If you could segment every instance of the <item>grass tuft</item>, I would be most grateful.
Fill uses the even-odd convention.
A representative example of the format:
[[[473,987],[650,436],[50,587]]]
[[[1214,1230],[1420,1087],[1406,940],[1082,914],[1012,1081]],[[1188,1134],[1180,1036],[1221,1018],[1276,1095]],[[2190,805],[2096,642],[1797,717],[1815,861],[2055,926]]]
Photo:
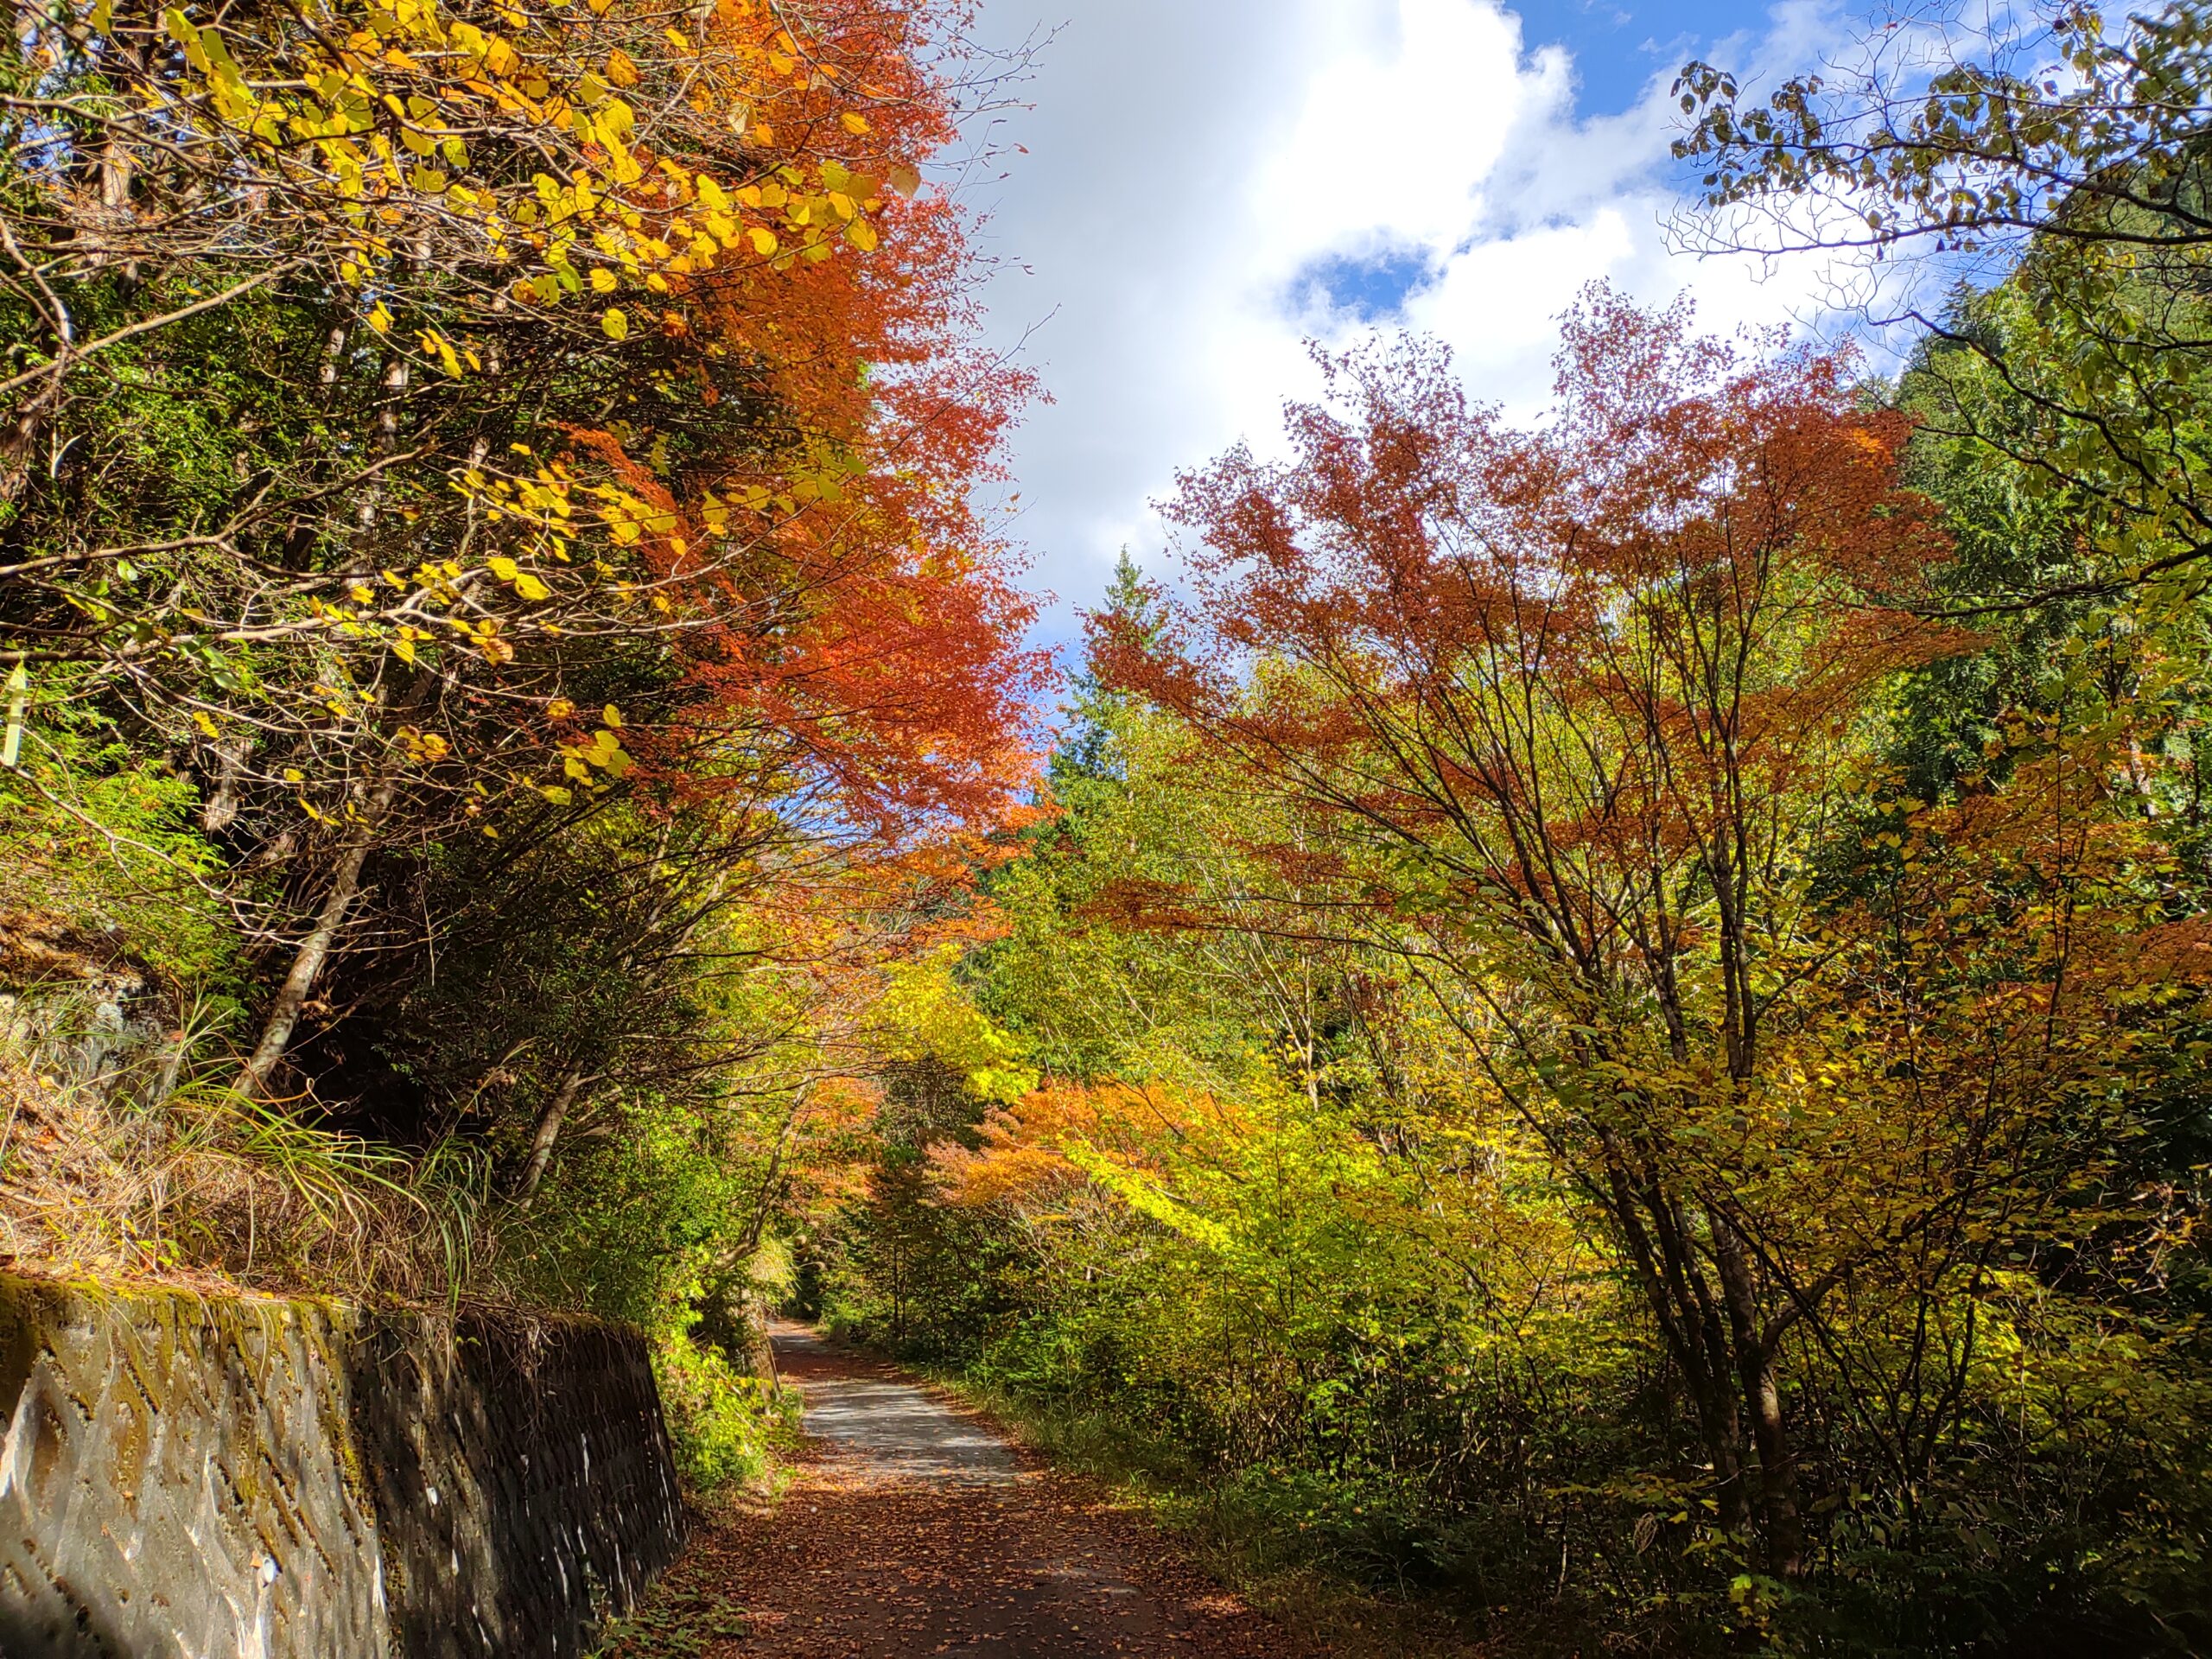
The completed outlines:
[[[413,1154],[321,1128],[290,1106],[251,1099],[232,1086],[239,1059],[207,1004],[187,1004],[167,1028],[139,1033],[118,1030],[94,998],[64,987],[13,998],[12,1020],[0,1032],[0,1256],[41,1271],[231,1284],[253,1289],[416,1301],[477,1300],[491,1250],[489,1170],[480,1156],[448,1144]]]

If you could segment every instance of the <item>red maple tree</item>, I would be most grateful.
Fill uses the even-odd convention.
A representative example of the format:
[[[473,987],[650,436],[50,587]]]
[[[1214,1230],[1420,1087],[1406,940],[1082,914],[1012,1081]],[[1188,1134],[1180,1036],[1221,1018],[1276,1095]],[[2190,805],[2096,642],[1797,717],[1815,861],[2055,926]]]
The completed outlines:
[[[1700,1424],[1724,1521],[1761,1528],[1772,1571],[1798,1570],[1802,1534],[1778,1364],[1802,1306],[1755,1247],[1755,1217],[1732,1189],[1748,1178],[1710,1155],[1769,1100],[1777,1036],[1803,1012],[1794,998],[1818,921],[1800,880],[1807,848],[1839,821],[1870,687],[1960,642],[1899,605],[1947,548],[1931,505],[1897,483],[1906,419],[1863,404],[1846,359],[1802,350],[1751,353],[1695,334],[1686,306],[1649,314],[1600,288],[1567,316],[1553,416],[1525,429],[1471,403],[1439,348],[1376,348],[1329,363],[1331,402],[1290,410],[1291,460],[1270,465],[1242,448],[1184,481],[1169,516],[1189,531],[1190,595],[1155,629],[1103,618],[1093,643],[1104,677],[1178,715],[1201,744],[1294,805],[1295,837],[1252,849],[1279,870],[1278,892],[1249,896],[1325,936],[1354,938],[1391,953],[1467,1037],[1472,1060],[1609,1218]],[[1157,892],[1132,897],[1141,909],[1190,901]]]

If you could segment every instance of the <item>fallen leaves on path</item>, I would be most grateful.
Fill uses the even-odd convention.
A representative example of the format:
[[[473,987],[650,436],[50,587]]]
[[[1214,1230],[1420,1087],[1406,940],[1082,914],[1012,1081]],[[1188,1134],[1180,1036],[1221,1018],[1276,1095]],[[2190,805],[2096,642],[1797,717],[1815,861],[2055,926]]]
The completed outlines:
[[[1284,1631],[1184,1561],[1160,1535],[1025,1454],[1019,1479],[1002,1486],[927,1483],[895,1477],[837,1443],[811,1439],[784,1496],[702,1523],[688,1552],[609,1652],[609,1659],[913,1659],[944,1654],[964,1659],[1103,1659],[1104,1656],[1173,1656],[1175,1659],[1293,1659],[1301,1649]],[[787,1364],[787,1381],[897,1377],[889,1369],[842,1352],[814,1352]]]

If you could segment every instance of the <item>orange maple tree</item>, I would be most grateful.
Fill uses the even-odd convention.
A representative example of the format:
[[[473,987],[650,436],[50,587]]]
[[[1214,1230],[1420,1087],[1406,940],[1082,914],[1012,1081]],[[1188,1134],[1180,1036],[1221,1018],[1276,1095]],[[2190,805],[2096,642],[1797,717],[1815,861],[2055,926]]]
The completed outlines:
[[[805,73],[775,96],[776,140],[807,159],[765,175],[820,177],[829,206],[789,209],[845,232],[760,259],[715,262],[668,276],[664,332],[701,365],[699,398],[708,410],[734,395],[766,418],[719,421],[671,463],[666,434],[624,428],[570,429],[578,453],[603,471],[596,497],[606,528],[644,558],[645,590],[669,618],[683,665],[685,709],[661,745],[694,795],[728,785],[717,760],[738,744],[766,746],[783,794],[818,806],[815,822],[899,844],[957,826],[988,831],[1009,820],[1032,774],[1026,711],[1048,672],[1045,657],[1021,645],[1033,605],[1018,586],[1012,551],[979,521],[970,500],[976,486],[999,475],[996,452],[1007,423],[1033,388],[1030,375],[976,344],[978,321],[963,214],[948,196],[915,191],[920,163],[954,136],[950,89],[917,61],[917,41],[943,22],[938,9],[844,0],[810,13]],[[737,365],[738,385],[725,390],[720,365]],[[854,116],[856,88],[869,115]]]

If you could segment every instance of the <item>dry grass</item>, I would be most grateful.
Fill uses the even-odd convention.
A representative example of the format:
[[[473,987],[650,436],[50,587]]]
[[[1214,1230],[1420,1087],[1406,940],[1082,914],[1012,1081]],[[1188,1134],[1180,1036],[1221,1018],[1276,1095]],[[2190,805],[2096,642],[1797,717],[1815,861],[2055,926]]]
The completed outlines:
[[[414,1157],[320,1128],[285,1107],[250,1100],[228,1085],[238,1062],[208,1020],[153,992],[118,982],[129,969],[62,961],[37,982],[18,987],[0,1013],[0,1259],[48,1274],[85,1274],[377,1299],[483,1300],[489,1290],[488,1190],[481,1166],[453,1154]]]

